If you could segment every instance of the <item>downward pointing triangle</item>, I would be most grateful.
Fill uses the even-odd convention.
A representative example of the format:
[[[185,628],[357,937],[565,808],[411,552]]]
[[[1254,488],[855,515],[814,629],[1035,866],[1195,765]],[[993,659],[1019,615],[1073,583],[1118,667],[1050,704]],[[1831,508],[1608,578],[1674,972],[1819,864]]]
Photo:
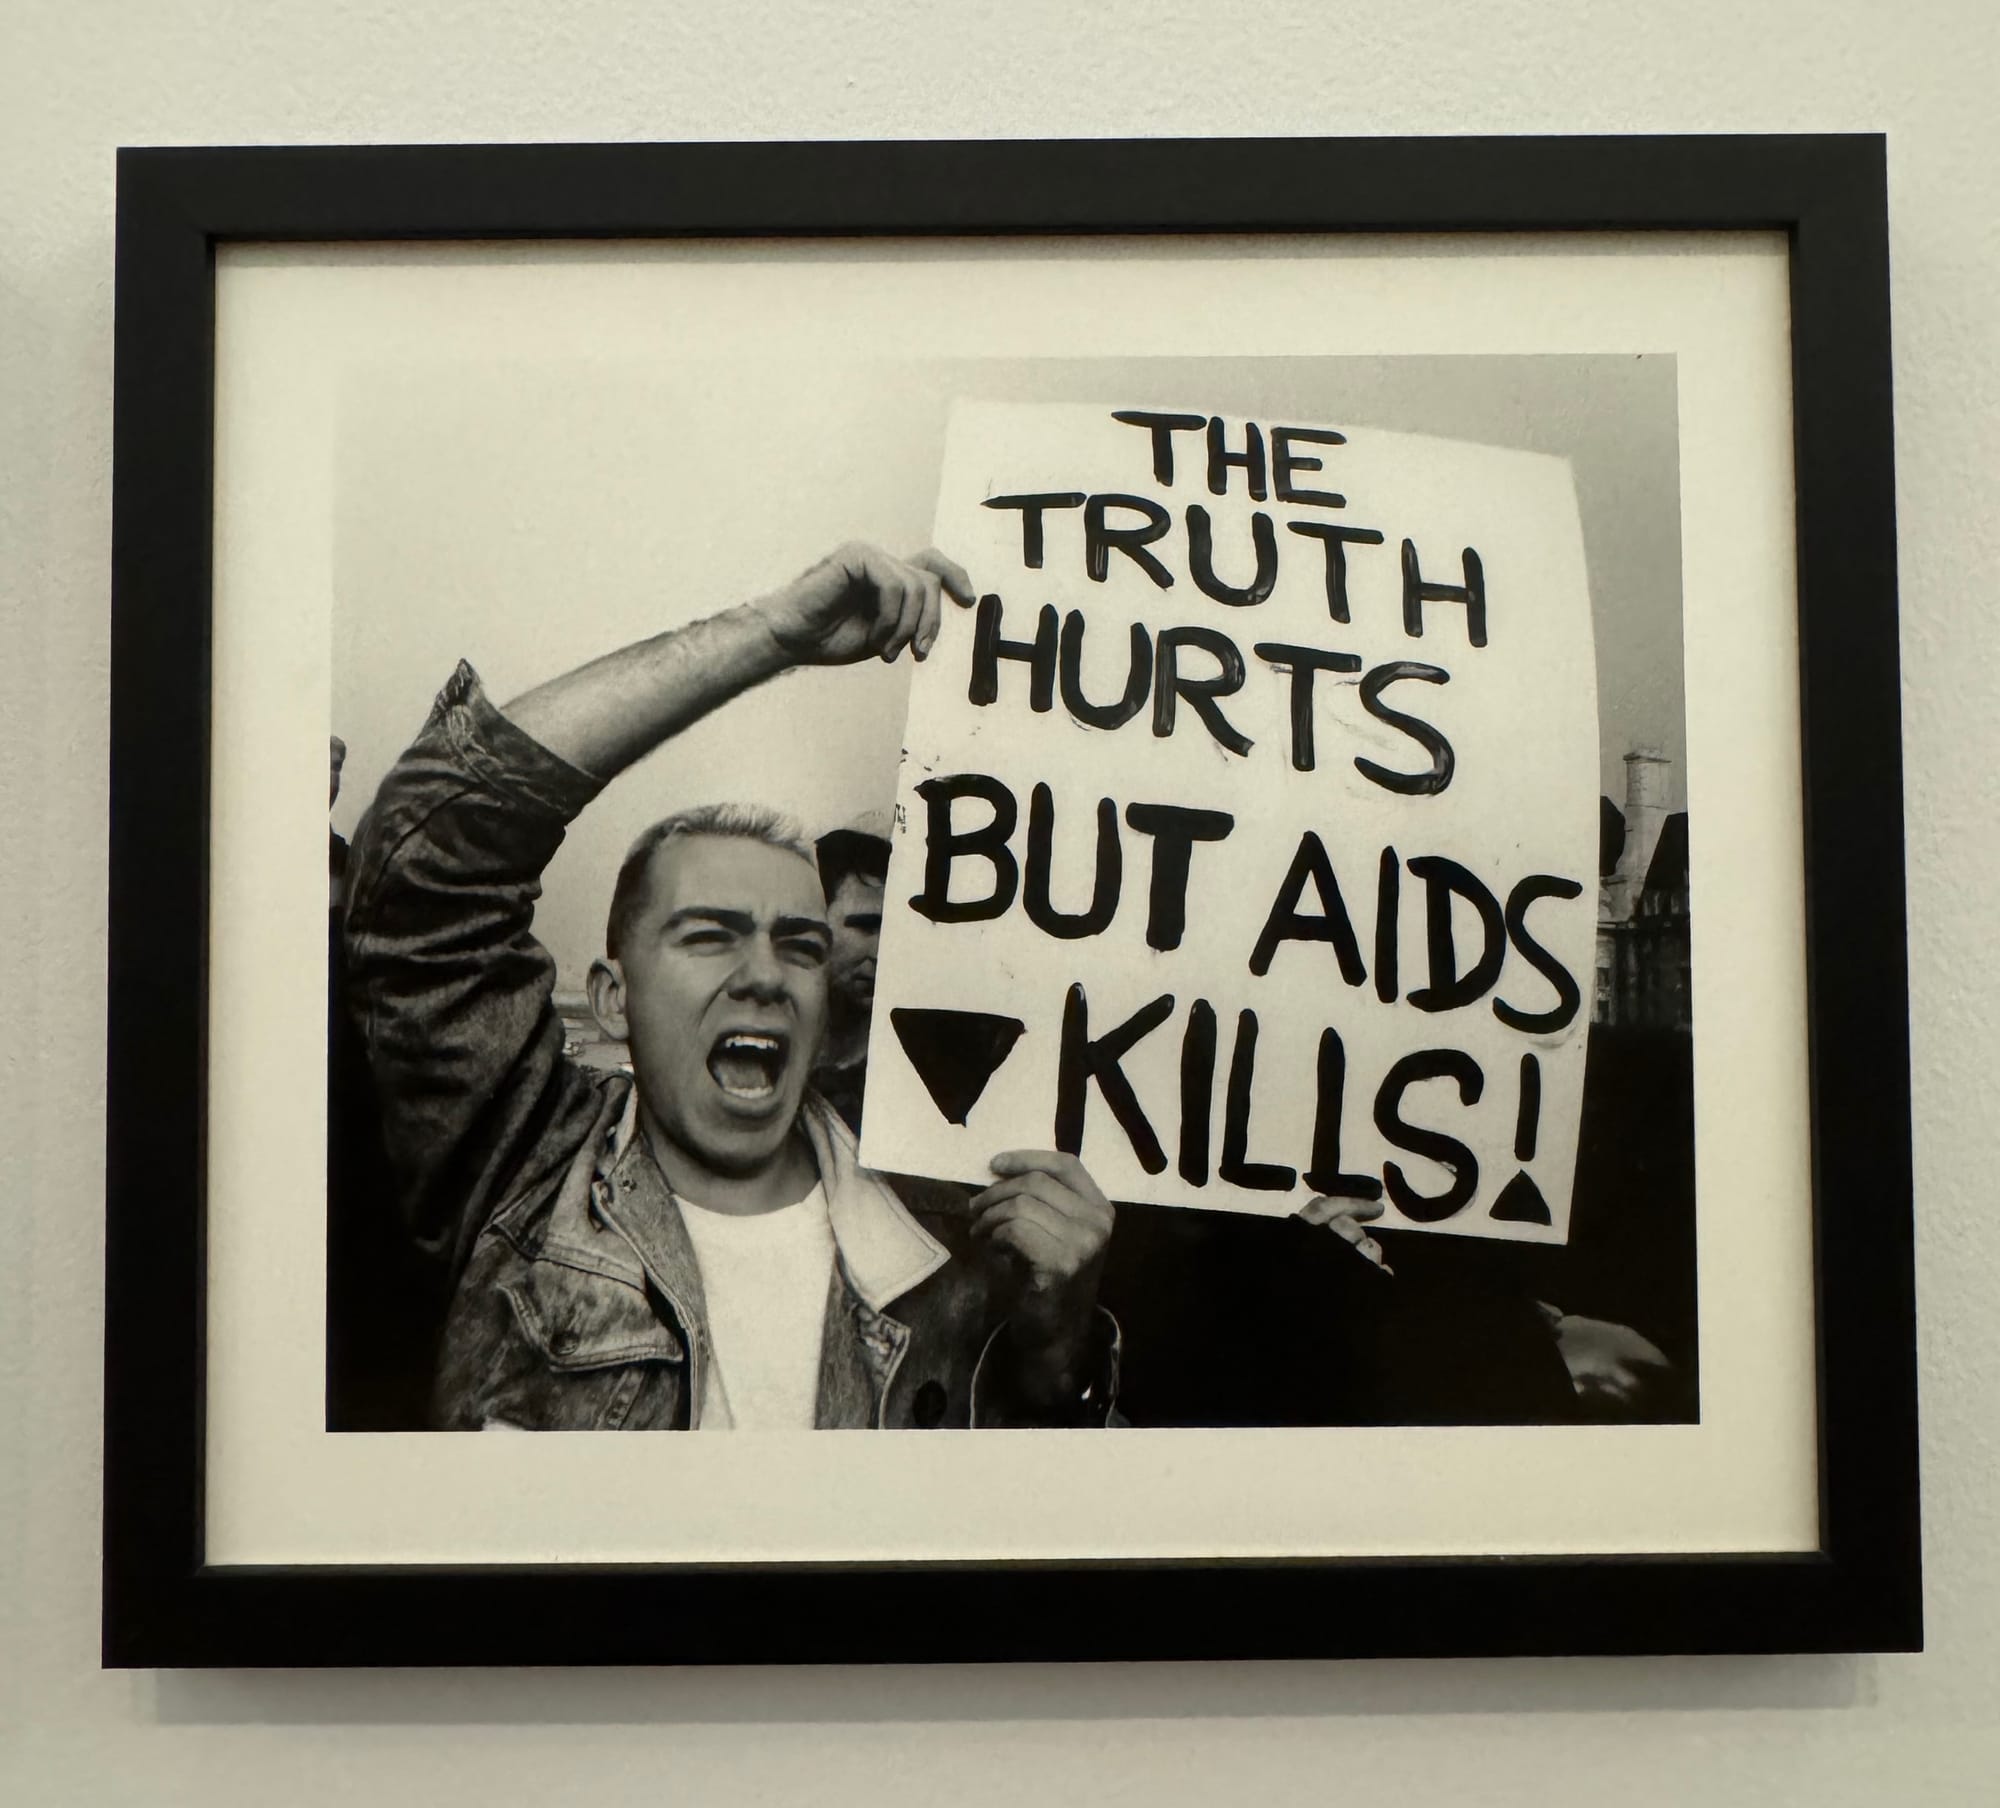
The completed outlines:
[[[1518,1172],[1505,1186],[1491,1209],[1489,1216],[1496,1221],[1551,1225],[1552,1217],[1545,1199],[1524,1168]]]
[[[1022,1020],[991,1014],[939,1009],[894,1008],[889,1014],[898,1041],[944,1119],[963,1126],[994,1072],[1005,1062],[1025,1028]]]

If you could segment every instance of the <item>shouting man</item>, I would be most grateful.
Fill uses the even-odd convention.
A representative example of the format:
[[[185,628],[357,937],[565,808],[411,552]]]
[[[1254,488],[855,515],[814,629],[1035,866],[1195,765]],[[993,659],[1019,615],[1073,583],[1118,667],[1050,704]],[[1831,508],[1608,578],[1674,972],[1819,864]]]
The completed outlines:
[[[928,653],[944,596],[973,600],[965,572],[936,552],[905,560],[850,544],[771,595],[599,659],[496,710],[461,664],[417,741],[391,771],[355,841],[346,921],[349,994],[377,1081],[387,1143],[413,1227],[456,1277],[432,1396],[442,1428],[614,1429],[1102,1425],[1111,1411],[1118,1333],[1095,1299],[1113,1212],[1074,1157],[1036,1150],[1000,1153],[983,1193],[862,1170],[847,1126],[807,1085],[826,1032],[833,930],[812,852],[765,812],[707,806],[668,817],[639,838],[619,873],[588,997],[601,1028],[629,1045],[632,1074],[594,1072],[565,1060],[551,958],[530,932],[540,877],[572,818],[621,770],[730,699],[794,666]]]

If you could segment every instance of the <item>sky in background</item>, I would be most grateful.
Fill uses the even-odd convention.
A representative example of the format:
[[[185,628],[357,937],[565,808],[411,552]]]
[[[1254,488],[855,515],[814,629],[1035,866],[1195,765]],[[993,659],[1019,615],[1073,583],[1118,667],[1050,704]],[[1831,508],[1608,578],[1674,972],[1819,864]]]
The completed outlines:
[[[1674,360],[1669,356],[1533,356],[657,364],[643,369],[586,360],[382,366],[354,376],[342,394],[335,460],[333,724],[350,749],[334,825],[347,833],[460,657],[476,666],[496,703],[611,649],[772,589],[844,539],[866,538],[905,553],[929,543],[947,415],[955,397],[1176,407],[1298,425],[1375,426],[1563,455],[1574,469],[1595,622],[1602,791],[1622,802],[1624,753],[1640,746],[1670,759],[1669,805],[1685,807],[1678,447]],[[689,803],[736,798],[777,805],[814,833],[892,801],[908,668],[870,665],[791,674],[731,704],[623,776],[576,824],[548,873],[537,928],[573,988],[599,950],[611,882],[625,847],[650,820]]]

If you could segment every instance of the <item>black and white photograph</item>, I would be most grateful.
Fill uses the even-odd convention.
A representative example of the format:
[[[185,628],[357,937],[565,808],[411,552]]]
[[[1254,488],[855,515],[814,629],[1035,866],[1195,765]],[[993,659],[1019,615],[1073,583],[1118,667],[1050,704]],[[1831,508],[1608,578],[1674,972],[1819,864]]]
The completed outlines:
[[[1692,937],[1705,825],[1688,810],[1678,365],[1673,352],[937,358],[857,345],[850,359],[384,359],[343,374],[325,457],[330,613],[325,1425],[329,1432],[1676,1426],[1701,1421]]]

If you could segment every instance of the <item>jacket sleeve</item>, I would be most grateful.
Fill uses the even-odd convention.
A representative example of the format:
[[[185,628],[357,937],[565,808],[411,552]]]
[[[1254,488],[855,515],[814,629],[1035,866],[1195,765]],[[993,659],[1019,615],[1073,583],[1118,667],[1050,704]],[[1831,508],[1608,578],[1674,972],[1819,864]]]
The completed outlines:
[[[460,1272],[487,1217],[545,1169],[558,1168],[591,1118],[597,1088],[563,1053],[563,1028],[553,1003],[555,962],[531,931],[541,874],[563,840],[566,825],[602,787],[515,727],[488,701],[472,668],[461,662],[415,742],[390,771],[354,838],[345,925],[346,1005],[365,1043],[401,1212],[417,1242]]]

